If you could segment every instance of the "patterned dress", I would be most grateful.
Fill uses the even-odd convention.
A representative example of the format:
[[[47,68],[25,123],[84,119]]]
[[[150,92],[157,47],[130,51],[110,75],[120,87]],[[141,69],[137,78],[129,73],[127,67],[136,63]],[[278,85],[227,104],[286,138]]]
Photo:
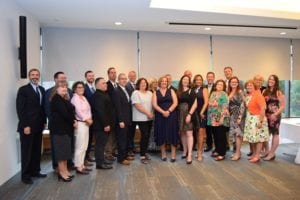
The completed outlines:
[[[207,125],[210,126],[222,126],[229,127],[229,118],[228,103],[228,99],[227,94],[223,91],[219,92],[213,92],[210,96],[208,104],[207,117],[208,115]]]
[[[229,99],[229,104],[230,122],[230,128],[229,133],[235,136],[238,136],[243,137],[244,126],[245,120],[245,98],[243,92],[237,92],[236,94]],[[238,125],[237,120],[240,115],[242,117],[240,125],[239,123]]]
[[[280,103],[279,98],[274,96],[268,95],[269,96],[265,96],[265,98],[267,106],[266,111],[266,115],[268,122],[268,126],[270,134],[279,134],[279,129],[281,118],[281,114],[276,116],[277,117],[271,118],[271,116],[272,114],[278,111],[280,107]]]
[[[249,143],[253,143],[264,142],[269,140],[269,136],[268,125],[266,117],[264,117],[262,124],[262,128],[258,129],[260,128],[257,127],[260,119],[259,120],[259,115],[253,115],[249,112],[248,108],[246,111],[246,115],[244,131],[244,135],[243,139],[244,141],[248,141]],[[248,105],[251,100],[252,96],[246,96],[245,102],[247,107]]]

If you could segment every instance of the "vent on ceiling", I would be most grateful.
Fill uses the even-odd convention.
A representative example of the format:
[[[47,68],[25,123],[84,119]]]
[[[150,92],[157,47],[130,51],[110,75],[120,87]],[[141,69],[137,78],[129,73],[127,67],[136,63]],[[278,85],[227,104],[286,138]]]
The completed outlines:
[[[297,30],[298,28],[299,27],[287,26],[269,26],[253,25],[249,25],[231,24],[214,24],[198,23],[194,23],[176,22],[167,22],[167,24],[172,25],[189,26],[204,26],[221,27],[238,27],[253,28],[276,29],[280,29]]]

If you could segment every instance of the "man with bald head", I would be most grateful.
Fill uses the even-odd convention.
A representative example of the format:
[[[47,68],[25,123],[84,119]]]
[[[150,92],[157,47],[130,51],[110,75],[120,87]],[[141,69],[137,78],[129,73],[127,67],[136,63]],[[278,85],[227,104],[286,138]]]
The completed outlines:
[[[184,75],[190,77],[191,81],[193,76],[191,71],[190,70],[186,70],[184,73]]]

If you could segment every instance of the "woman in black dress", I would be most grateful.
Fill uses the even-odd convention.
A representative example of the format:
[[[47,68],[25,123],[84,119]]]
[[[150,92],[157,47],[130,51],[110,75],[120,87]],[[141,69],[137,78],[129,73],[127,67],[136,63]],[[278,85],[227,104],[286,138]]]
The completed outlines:
[[[182,159],[186,158],[186,163],[191,165],[192,161],[192,157],[193,139],[193,130],[194,126],[192,122],[192,115],[194,115],[194,113],[197,107],[197,99],[194,90],[191,89],[191,80],[189,76],[185,75],[180,79],[180,81],[178,87],[177,93],[179,105],[178,107],[179,113],[179,129],[181,137],[181,141],[183,146],[183,154]]]
[[[168,89],[168,82],[166,77],[162,77],[158,79],[159,90],[155,91],[152,97],[152,101],[155,112],[155,120],[154,125],[155,141],[157,145],[161,147],[161,157],[162,161],[167,161],[166,152],[166,144],[171,144],[171,162],[175,162],[176,158],[176,145],[177,147],[179,137],[178,132],[178,128],[176,108],[178,103],[176,94],[173,89]]]
[[[203,152],[206,135],[207,116],[208,96],[208,89],[205,87],[203,87],[203,78],[200,74],[196,74],[193,80],[193,84],[196,95],[197,101],[197,107],[195,115],[195,120],[198,126],[198,127],[195,128],[198,130],[197,139],[198,143],[197,154],[197,159],[198,161],[202,161],[202,154]]]
[[[75,120],[74,107],[70,102],[67,93],[67,82],[59,82],[55,87],[52,94],[50,98],[53,133],[53,141],[55,158],[58,163],[58,180],[62,180],[65,182],[70,182],[73,177],[68,170],[67,165],[67,160],[72,160],[71,143],[71,138],[74,133],[74,130],[77,126],[77,121]]]

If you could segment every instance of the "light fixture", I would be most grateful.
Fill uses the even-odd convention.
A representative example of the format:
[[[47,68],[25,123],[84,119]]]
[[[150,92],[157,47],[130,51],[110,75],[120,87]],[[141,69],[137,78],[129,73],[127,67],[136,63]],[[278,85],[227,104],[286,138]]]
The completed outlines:
[[[286,35],[286,32],[281,32],[280,35]]]
[[[211,30],[211,28],[210,27],[206,27],[203,29],[207,30]]]
[[[119,26],[122,25],[122,22],[115,22],[115,25]]]

